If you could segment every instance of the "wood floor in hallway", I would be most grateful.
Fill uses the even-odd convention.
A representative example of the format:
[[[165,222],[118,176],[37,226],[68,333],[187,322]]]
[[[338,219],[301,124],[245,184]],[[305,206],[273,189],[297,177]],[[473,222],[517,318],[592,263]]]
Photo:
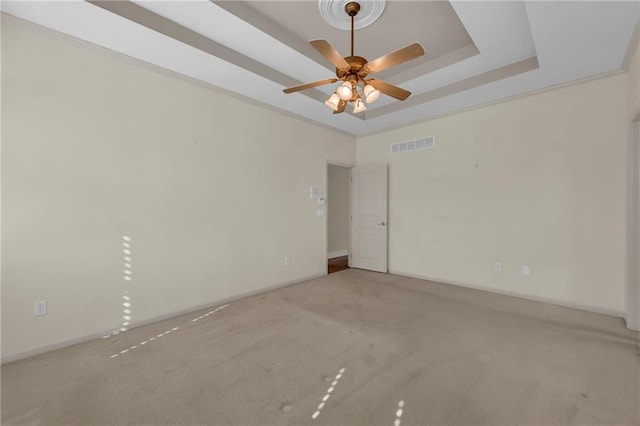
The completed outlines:
[[[349,269],[348,262],[348,256],[342,256],[337,258],[329,259],[328,262],[328,272],[329,274],[347,269]]]

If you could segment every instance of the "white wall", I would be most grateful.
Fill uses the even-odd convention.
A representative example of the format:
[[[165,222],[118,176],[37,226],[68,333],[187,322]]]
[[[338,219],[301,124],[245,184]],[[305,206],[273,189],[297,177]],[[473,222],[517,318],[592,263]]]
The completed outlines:
[[[349,198],[349,188],[350,172],[349,168],[332,165],[328,165],[328,186],[327,197],[328,219],[328,254],[349,252],[349,217],[350,213]]]
[[[357,140],[358,164],[389,162],[389,238],[390,270],[399,273],[587,307],[621,315],[624,308],[624,288],[627,170],[626,76],[621,74],[433,120]],[[428,136],[436,137],[436,148],[397,155],[389,155],[390,143]],[[523,265],[531,266],[531,276],[522,276]],[[502,272],[494,272],[494,262],[502,262]]]
[[[308,198],[308,186],[325,187],[326,162],[355,163],[354,139],[274,112],[130,62],[118,56],[3,17],[2,34],[3,67],[2,80],[2,209],[2,354],[4,360],[64,342],[118,328],[123,321],[122,291],[128,291],[132,304],[132,324],[326,272],[325,217],[316,217],[316,203]],[[133,281],[123,281],[122,235],[131,236]],[[49,315],[33,317],[33,301],[47,299]],[[283,256],[291,256],[291,266],[284,268]]]

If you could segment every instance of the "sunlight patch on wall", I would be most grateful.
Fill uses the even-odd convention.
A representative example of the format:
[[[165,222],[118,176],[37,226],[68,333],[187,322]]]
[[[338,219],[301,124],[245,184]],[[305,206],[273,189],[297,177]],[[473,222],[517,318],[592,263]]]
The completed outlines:
[[[400,400],[398,403],[398,408],[396,412],[396,418],[394,422],[394,426],[400,426],[401,422],[401,418],[403,414],[404,409],[403,408],[405,403],[404,400]]]

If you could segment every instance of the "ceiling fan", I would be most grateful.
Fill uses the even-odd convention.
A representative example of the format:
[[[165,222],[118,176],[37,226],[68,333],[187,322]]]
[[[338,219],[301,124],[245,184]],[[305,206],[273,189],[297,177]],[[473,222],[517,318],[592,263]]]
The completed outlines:
[[[284,89],[283,92],[287,94],[340,81],[344,81],[325,103],[335,114],[344,112],[346,106],[349,102],[353,103],[353,113],[363,112],[366,108],[363,99],[369,104],[375,102],[382,93],[402,101],[410,96],[411,92],[381,80],[372,78],[367,79],[368,75],[379,72],[424,55],[424,50],[419,43],[414,43],[371,61],[359,56],[354,56],[354,18],[360,10],[360,4],[356,2],[350,2],[345,5],[345,11],[351,18],[351,55],[343,58],[335,48],[327,41],[322,39],[312,40],[309,43],[336,67],[336,77]],[[358,85],[362,85],[362,93],[358,92]]]

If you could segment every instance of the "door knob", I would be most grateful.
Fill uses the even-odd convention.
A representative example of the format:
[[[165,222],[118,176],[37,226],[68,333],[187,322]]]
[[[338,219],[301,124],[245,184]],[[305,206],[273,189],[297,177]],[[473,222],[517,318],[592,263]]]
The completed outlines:
[[[384,226],[385,226],[385,222],[384,221],[380,223],[379,224],[379,225]]]

